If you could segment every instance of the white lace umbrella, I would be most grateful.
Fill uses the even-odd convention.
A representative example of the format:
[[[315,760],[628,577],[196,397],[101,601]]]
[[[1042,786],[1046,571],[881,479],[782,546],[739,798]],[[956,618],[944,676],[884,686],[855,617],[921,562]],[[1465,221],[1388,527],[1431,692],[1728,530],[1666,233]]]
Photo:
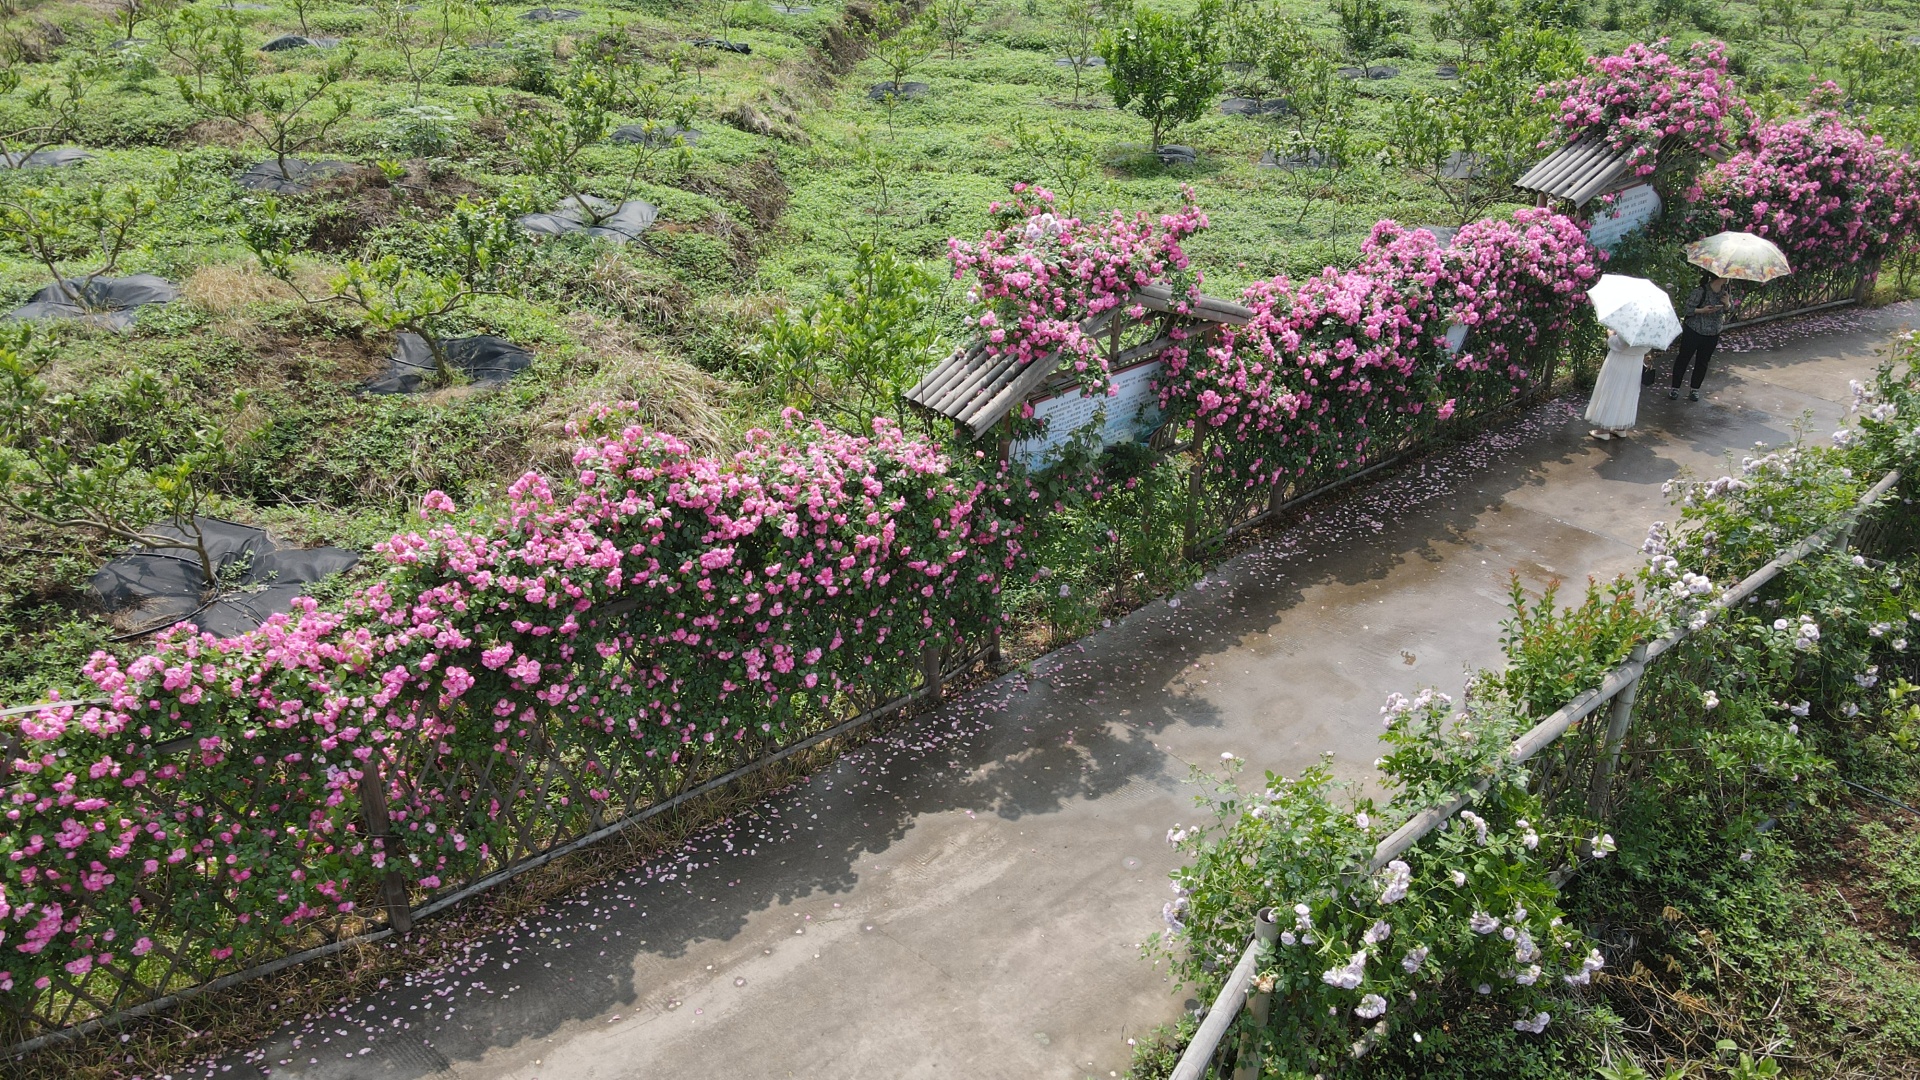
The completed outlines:
[[[1642,278],[1604,273],[1598,283],[1587,291],[1599,323],[1617,333],[1632,346],[1664,349],[1680,334],[1682,327],[1670,297],[1652,281]]]

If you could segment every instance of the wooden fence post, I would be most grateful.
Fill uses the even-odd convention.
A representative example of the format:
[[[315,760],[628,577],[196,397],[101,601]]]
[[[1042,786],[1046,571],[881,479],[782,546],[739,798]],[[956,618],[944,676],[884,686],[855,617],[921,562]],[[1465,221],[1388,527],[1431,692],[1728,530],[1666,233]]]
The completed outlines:
[[[1645,665],[1648,650],[1645,644],[1635,645],[1629,662],[1642,665],[1638,676],[1615,696],[1609,708],[1607,725],[1603,743],[1597,750],[1589,795],[1589,812],[1593,819],[1600,820],[1604,817],[1610,797],[1611,783],[1631,722],[1638,689],[1646,674]]]
[[[1290,480],[1282,475],[1271,485],[1266,513],[1270,516],[1277,514],[1280,508],[1285,503],[1287,494],[1291,486]]]
[[[1877,278],[1881,263],[1877,257],[1862,264],[1855,285],[1852,298],[1857,303],[1867,303],[1877,282]]]
[[[364,763],[359,783],[359,792],[369,837],[383,842],[380,846],[385,854],[388,869],[382,881],[382,898],[389,925],[397,934],[405,935],[411,931],[411,916],[404,879],[393,863],[400,855],[398,844],[390,842],[390,825],[384,784],[379,775],[378,763],[382,755],[377,752]]]

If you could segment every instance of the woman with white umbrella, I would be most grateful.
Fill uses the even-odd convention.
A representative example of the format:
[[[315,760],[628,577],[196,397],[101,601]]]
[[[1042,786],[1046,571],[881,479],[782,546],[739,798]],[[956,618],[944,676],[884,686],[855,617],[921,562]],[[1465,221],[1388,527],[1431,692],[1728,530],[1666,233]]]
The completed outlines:
[[[1635,426],[1645,358],[1650,348],[1665,348],[1681,332],[1680,322],[1666,293],[1649,280],[1606,273],[1588,292],[1600,324],[1610,329],[1608,351],[1584,417],[1595,426],[1589,434],[1603,442],[1624,435]]]

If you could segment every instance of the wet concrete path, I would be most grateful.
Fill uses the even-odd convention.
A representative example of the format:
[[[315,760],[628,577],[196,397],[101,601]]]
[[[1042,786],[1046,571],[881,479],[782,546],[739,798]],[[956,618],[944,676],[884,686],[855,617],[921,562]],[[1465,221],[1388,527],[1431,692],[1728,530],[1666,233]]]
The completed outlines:
[[[1825,438],[1891,332],[1920,318],[1914,304],[1732,334],[1698,405],[1648,392],[1638,438],[1602,445],[1586,440],[1575,402],[1557,402],[1307,515],[1173,599],[1158,602],[845,758],[835,767],[621,879],[586,890],[431,973],[287,1028],[268,1045],[186,1074],[357,1079],[607,1080],[614,1078],[1073,1078],[1124,1075],[1131,1039],[1176,1016],[1188,1000],[1137,948],[1156,929],[1175,860],[1164,833],[1194,816],[1188,768],[1234,752],[1259,771],[1295,772],[1329,750],[1346,776],[1370,773],[1383,696],[1429,684],[1456,693],[1468,670],[1494,663],[1511,572],[1531,589],[1634,569],[1648,523],[1671,516],[1660,486],[1685,469],[1717,476],[1727,452],[1792,439],[1797,418],[1811,414],[1810,437]]]

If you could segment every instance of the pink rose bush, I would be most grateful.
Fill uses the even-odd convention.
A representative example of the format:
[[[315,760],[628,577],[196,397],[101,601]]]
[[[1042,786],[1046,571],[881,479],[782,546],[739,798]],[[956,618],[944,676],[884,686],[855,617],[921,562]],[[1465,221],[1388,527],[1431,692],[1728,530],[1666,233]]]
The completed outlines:
[[[949,248],[955,279],[971,279],[970,300],[986,309],[976,319],[990,355],[1014,357],[1022,365],[1057,352],[1062,355],[1062,369],[1075,372],[1084,386],[1095,392],[1109,387],[1103,348],[1082,325],[1120,307],[1138,287],[1185,279],[1174,291],[1174,306],[1180,310],[1199,293],[1199,276],[1186,274],[1189,260],[1179,241],[1208,226],[1207,217],[1193,204],[1190,190],[1180,210],[1155,218],[1143,212],[1129,217],[1116,210],[1104,219],[1089,221],[1054,214],[1052,193],[1020,184],[1009,202],[991,204],[998,224],[975,243],[951,238]]]
[[[1692,234],[1707,235],[1724,230],[1749,231],[1773,240],[1787,255],[1796,271],[1836,268],[1879,259],[1912,243],[1920,210],[1920,180],[1911,157],[1865,131],[1837,111],[1823,110],[1810,115],[1785,119],[1758,127],[1742,151],[1703,175],[1686,224]]]
[[[941,452],[881,421],[870,437],[795,425],[779,436],[760,432],[733,458],[697,457],[679,440],[631,426],[590,440],[570,481],[522,476],[497,519],[462,522],[444,494],[427,499],[423,526],[378,545],[388,571],[335,614],[310,603],[231,640],[177,630],[130,664],[96,654],[86,671],[109,705],[56,705],[22,721],[8,779],[0,844],[0,1003],[25,1011],[39,991],[72,988],[100,966],[156,980],[177,961],[196,978],[258,958],[285,932],[364,909],[389,871],[424,890],[497,865],[528,827],[551,836],[550,816],[609,818],[685,781],[696,767],[738,759],[911,688],[925,647],[981,637],[997,617],[997,592],[1021,545],[988,487],[953,477]],[[383,792],[391,824],[387,840],[368,835],[361,792]]]
[[[1345,272],[1331,269],[1297,286],[1283,277],[1251,286],[1243,301],[1257,312],[1252,322],[1203,348],[1183,343],[1169,351],[1159,388],[1162,407],[1176,417],[1195,417],[1209,432],[1206,448],[1211,470],[1246,488],[1264,487],[1318,468],[1337,475],[1392,451],[1421,425],[1505,403],[1540,384],[1542,364],[1577,318],[1603,257],[1589,245],[1576,222],[1549,211],[1529,208],[1506,220],[1485,220],[1466,226],[1446,249],[1428,232],[1381,221],[1363,245],[1359,264]],[[1456,350],[1446,334],[1457,325],[1466,333]]]
[[[1619,55],[1587,58],[1593,73],[1539,88],[1538,99],[1560,98],[1558,121],[1564,141],[1573,142],[1593,131],[1602,131],[1611,149],[1627,152],[1638,176],[1655,172],[1658,147],[1669,138],[1678,139],[1693,150],[1712,157],[1732,150],[1738,136],[1737,126],[1750,121],[1752,114],[1728,78],[1724,44],[1718,41],[1696,42],[1679,58],[1666,52],[1666,38],[1651,45],[1631,44]]]

